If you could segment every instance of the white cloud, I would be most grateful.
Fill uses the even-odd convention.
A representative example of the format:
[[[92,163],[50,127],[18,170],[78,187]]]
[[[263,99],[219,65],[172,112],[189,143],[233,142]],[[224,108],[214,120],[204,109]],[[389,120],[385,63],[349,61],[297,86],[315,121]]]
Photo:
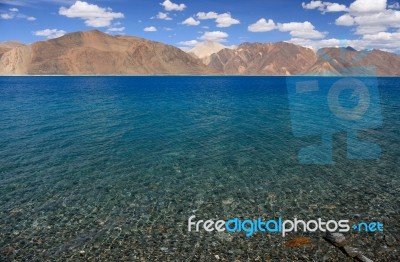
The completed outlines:
[[[307,4],[303,2],[301,6],[305,9],[317,9],[323,13],[332,12],[343,12],[348,10],[348,9],[345,5],[337,3],[328,2],[318,1],[311,1],[311,2]]]
[[[85,21],[85,25],[93,27],[105,27],[109,26],[114,19],[123,18],[125,14],[118,12],[119,13],[113,12],[111,8],[103,8],[96,5],[85,2],[80,1],[76,1],[70,8],[62,7],[59,10],[59,14],[71,18],[79,18]]]
[[[225,13],[219,14],[215,12],[210,12],[206,13],[204,12],[200,12],[196,15],[198,19],[203,20],[208,20],[210,19],[215,20],[216,24],[217,22],[217,27],[224,28],[229,27],[236,24],[240,24],[240,21],[236,19],[232,18],[231,14],[229,13]]]
[[[167,31],[173,31],[173,29],[168,27],[164,27],[164,30]]]
[[[206,32],[198,39],[203,40],[208,40],[216,42],[226,42],[226,38],[229,36],[226,32],[218,31],[213,31],[211,32]]]
[[[387,6],[387,0],[356,0],[351,4],[349,8],[351,13],[373,13],[380,12],[385,10]]]
[[[153,32],[157,31],[157,28],[153,26],[149,26],[151,27],[145,27],[144,30],[146,32]]]
[[[386,27],[385,26],[381,26],[378,25],[374,26],[358,26],[355,32],[355,34],[359,35],[374,34],[378,34],[378,33],[386,31]]]
[[[0,14],[0,18],[5,20],[9,20],[14,18],[15,16],[13,14],[5,13],[4,14]]]
[[[325,33],[317,31],[314,26],[308,21],[304,22],[300,22],[280,23],[276,24],[272,19],[267,20],[263,18],[254,23],[248,26],[248,30],[251,32],[266,32],[271,31],[276,29],[282,32],[289,32],[290,35],[295,38],[321,38],[325,37]]]
[[[152,19],[156,18],[162,20],[172,20],[172,18],[168,16],[168,13],[159,12],[156,16],[151,18]]]
[[[19,14],[19,9],[15,8],[10,8],[8,13],[4,13],[0,14],[0,19],[8,20],[15,19],[24,19],[28,21],[35,21],[36,19],[36,18],[32,16],[28,16],[24,14],[20,13]]]
[[[200,24],[200,21],[196,20],[192,17],[190,17],[188,18],[182,22],[183,25],[192,26],[196,26]]]
[[[397,29],[400,28],[400,11],[391,9],[386,9],[386,1],[376,0],[377,5],[368,5],[369,1],[365,0],[356,0],[351,6],[348,14],[343,15],[336,19],[336,25],[347,26],[356,26],[355,33],[359,35],[374,34],[387,31],[391,28]]]
[[[400,32],[394,33],[384,32],[376,34],[364,35],[362,38],[353,40],[342,40],[333,38],[331,39],[316,40],[312,39],[292,38],[291,40],[287,41],[288,42],[299,45],[316,49],[327,47],[342,47],[351,46],[357,50],[365,50],[378,49],[392,52],[396,52],[400,51],[400,45],[396,44],[400,42]]]
[[[183,11],[186,7],[186,5],[182,3],[183,4],[176,4],[170,1],[170,0],[166,0],[162,3],[159,4],[162,5],[166,11]]]
[[[329,39],[317,40],[308,39],[300,38],[293,38],[288,41],[287,42],[306,47],[316,49],[318,49],[326,47],[336,47],[340,46],[343,41],[333,38]]]
[[[218,18],[218,14],[215,12],[210,12],[206,13],[204,12],[201,12],[197,13],[197,15],[198,19],[203,20],[211,19],[215,19]]]
[[[199,43],[197,40],[191,40],[187,41],[183,41],[178,43],[178,45],[189,47],[193,47]]]
[[[262,18],[255,23],[248,26],[248,30],[251,32],[266,32],[271,31],[275,29],[277,29],[277,27],[273,20],[269,18],[268,22],[266,19]]]
[[[302,23],[298,22],[282,23],[278,23],[278,27],[281,32],[289,32],[292,37],[303,38],[323,38],[325,35],[325,33],[320,32],[314,29],[316,28],[309,22],[307,21]]]
[[[326,7],[325,12],[343,12],[348,10],[348,8],[344,5],[337,3],[329,3]]]
[[[36,36],[41,36],[45,37],[49,39],[56,38],[60,37],[66,34],[66,31],[62,30],[54,29],[43,29],[45,30],[35,31],[32,33]]]
[[[354,24],[355,22],[353,17],[352,16],[348,14],[345,14],[336,19],[336,25],[349,26],[355,25]]]
[[[106,30],[109,32],[121,32],[125,30],[125,27],[111,27]]]

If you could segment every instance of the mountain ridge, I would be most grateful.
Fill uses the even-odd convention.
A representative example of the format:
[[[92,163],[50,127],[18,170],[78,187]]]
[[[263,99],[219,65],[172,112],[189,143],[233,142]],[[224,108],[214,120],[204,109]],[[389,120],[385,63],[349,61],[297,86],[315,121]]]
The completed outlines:
[[[205,48],[203,53],[212,52],[209,56],[205,55],[201,59],[176,47],[158,42],[132,36],[113,36],[97,30],[70,33],[58,38],[40,41],[27,45],[15,42],[8,44],[0,43],[0,75],[262,75],[341,75],[345,74],[391,76],[400,76],[400,55],[379,50],[363,51],[356,50],[352,47],[334,47],[322,48],[317,51],[309,48],[286,42],[266,43],[255,43],[245,42],[234,48],[226,47],[221,44],[209,43],[204,43]]]

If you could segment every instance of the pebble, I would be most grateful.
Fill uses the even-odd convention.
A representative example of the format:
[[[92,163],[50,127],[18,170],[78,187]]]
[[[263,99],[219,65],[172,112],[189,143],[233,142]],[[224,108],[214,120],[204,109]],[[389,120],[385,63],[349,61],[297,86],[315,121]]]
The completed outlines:
[[[386,233],[384,237],[386,242],[388,246],[392,246],[395,245],[396,239],[391,235],[387,234]]]
[[[334,245],[338,247],[343,247],[346,243],[346,239],[344,235],[340,233],[327,233],[325,237],[325,239],[332,243]]]
[[[361,254],[359,254],[356,258],[362,262],[372,262],[374,261]]]
[[[347,255],[353,258],[356,257],[362,253],[357,249],[357,248],[345,246],[344,249]]]
[[[226,199],[222,201],[223,205],[230,205],[234,202],[233,198],[228,198],[230,199]]]

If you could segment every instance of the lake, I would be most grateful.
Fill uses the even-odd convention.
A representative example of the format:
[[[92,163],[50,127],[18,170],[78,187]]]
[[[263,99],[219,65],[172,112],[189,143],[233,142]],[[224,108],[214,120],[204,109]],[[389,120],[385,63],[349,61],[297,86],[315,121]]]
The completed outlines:
[[[347,219],[353,222],[378,220],[384,223],[384,233],[349,232],[348,236],[354,245],[375,261],[395,261],[399,259],[400,213],[400,78],[359,78],[361,82],[376,89],[367,96],[370,105],[358,116],[344,123],[335,121],[340,114],[331,105],[336,102],[325,97],[340,78],[322,77],[188,77],[0,77],[0,261],[20,260],[39,261],[49,257],[53,260],[152,261],[209,261],[218,259],[232,261],[298,261],[353,261],[325,241],[322,232],[308,233],[299,232],[286,235],[257,233],[247,239],[246,234],[221,232],[188,232],[188,218],[194,214],[197,220],[241,218],[276,217],[311,219]],[[298,82],[318,82],[322,93],[311,98],[299,98],[293,88]],[[286,242],[300,236],[310,238],[312,244],[293,248]],[[357,133],[351,143],[358,139],[372,144],[361,144],[357,151],[349,148],[348,129]],[[310,152],[303,148],[327,142],[329,150]]]

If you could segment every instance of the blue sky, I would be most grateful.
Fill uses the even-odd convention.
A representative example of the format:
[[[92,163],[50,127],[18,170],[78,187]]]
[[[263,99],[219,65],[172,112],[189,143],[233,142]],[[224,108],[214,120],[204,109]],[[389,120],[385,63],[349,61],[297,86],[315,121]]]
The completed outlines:
[[[286,41],[316,48],[327,46],[351,45],[357,48],[376,48],[398,52],[400,45],[400,5],[396,1],[380,0],[329,1],[308,1],[286,0],[275,1],[259,0],[116,0],[84,0],[80,1],[60,0],[0,0],[0,41],[17,40],[28,43],[60,36],[64,34],[76,31],[96,29],[113,34],[123,34],[137,36],[170,44],[180,47],[190,48],[195,44],[207,39],[218,41],[226,45],[237,45],[243,42],[267,42]]]

